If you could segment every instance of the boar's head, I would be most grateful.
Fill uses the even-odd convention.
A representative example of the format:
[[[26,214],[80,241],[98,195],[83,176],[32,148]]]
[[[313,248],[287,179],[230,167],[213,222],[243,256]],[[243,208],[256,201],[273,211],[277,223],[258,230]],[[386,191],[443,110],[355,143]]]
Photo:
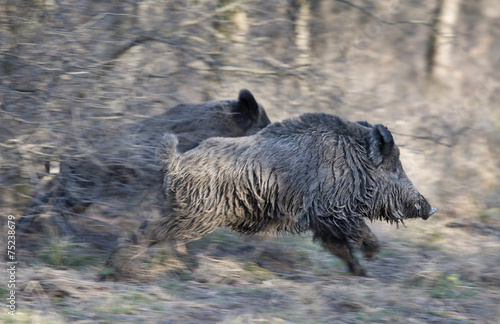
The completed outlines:
[[[364,126],[371,128],[367,142],[369,158],[373,164],[372,177],[374,184],[373,188],[375,188],[373,194],[374,199],[373,214],[371,218],[377,218],[388,221],[403,222],[404,219],[421,218],[426,220],[436,211],[418,191],[407,176],[402,166],[399,156],[399,148],[395,143],[392,135],[388,129],[384,126],[379,124],[373,126],[367,123],[359,123]]]

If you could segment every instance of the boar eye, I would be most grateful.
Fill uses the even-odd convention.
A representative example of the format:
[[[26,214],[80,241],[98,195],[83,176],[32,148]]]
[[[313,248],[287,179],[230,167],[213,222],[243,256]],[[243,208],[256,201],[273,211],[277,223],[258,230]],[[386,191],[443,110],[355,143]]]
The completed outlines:
[[[397,174],[398,172],[398,171],[397,167],[393,167],[391,171],[393,174]]]

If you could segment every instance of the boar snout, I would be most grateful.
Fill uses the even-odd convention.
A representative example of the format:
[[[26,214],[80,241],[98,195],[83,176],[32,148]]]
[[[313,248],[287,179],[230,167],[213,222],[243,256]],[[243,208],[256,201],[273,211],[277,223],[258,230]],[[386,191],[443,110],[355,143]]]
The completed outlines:
[[[436,212],[436,208],[432,207],[423,196],[420,195],[420,197],[418,201],[413,204],[414,211],[416,212],[413,217],[418,217],[424,220],[426,220],[432,215]]]
[[[437,211],[437,209],[433,207],[431,207],[428,213],[426,214],[428,215],[423,215],[421,218],[424,220],[426,220]]]

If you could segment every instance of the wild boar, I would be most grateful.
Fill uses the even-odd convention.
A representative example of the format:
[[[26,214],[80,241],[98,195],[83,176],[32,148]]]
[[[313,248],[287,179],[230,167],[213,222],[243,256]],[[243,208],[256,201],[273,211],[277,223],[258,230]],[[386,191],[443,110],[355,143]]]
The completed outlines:
[[[75,141],[75,146],[61,163],[60,173],[37,197],[27,214],[36,214],[40,212],[40,207],[49,200],[57,210],[83,213],[92,203],[127,199],[128,204],[140,201],[152,192],[156,193],[160,187],[161,173],[156,162],[156,152],[162,135],[166,132],[176,133],[179,140],[178,149],[183,152],[195,147],[203,140],[210,137],[236,137],[254,134],[270,123],[264,108],[255,99],[251,92],[245,89],[240,91],[238,100],[223,100],[194,104],[181,104],[169,109],[165,113],[151,117],[141,122],[123,125],[113,129],[106,125],[84,133],[81,138]]]
[[[254,234],[262,231],[297,233],[311,231],[315,240],[346,262],[353,275],[367,275],[365,270],[352,255],[353,243],[358,245],[367,257],[373,257],[379,249],[378,241],[364,221],[385,220],[392,223],[403,223],[405,219],[419,218],[426,219],[436,211],[417,190],[405,174],[399,158],[400,152],[389,130],[381,124],[373,126],[365,122],[348,122],[336,116],[320,113],[312,113],[274,123],[252,136],[236,138],[212,138],[205,141],[196,148],[181,155],[178,151],[178,138],[173,134],[166,134],[163,139],[161,156],[163,179],[162,192],[163,198],[162,217],[158,220],[143,223],[137,234],[148,245],[171,240],[186,242],[198,239],[223,226],[244,234]]]

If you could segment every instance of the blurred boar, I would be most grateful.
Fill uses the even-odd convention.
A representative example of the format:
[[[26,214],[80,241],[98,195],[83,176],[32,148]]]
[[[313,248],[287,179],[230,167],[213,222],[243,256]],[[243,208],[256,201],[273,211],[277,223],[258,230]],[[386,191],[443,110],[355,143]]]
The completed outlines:
[[[61,163],[61,170],[56,179],[49,185],[53,186],[38,196],[38,204],[51,200],[58,209],[81,213],[92,203],[106,201],[115,198],[122,199],[127,197],[129,203],[138,202],[151,192],[156,192],[160,186],[161,174],[156,162],[156,153],[160,139],[165,132],[171,132],[177,135],[179,142],[178,149],[183,152],[195,147],[203,140],[210,137],[237,137],[255,134],[270,123],[264,108],[257,102],[249,90],[241,90],[237,100],[226,100],[214,101],[197,104],[180,104],[159,115],[137,123],[121,125],[119,129],[104,127],[84,133],[81,138],[75,139],[75,146]],[[32,208],[31,214],[36,214],[36,208]]]
[[[201,238],[223,225],[242,234],[252,234],[264,231],[299,233],[312,230],[315,240],[346,262],[351,273],[366,276],[366,272],[352,255],[353,244],[358,245],[367,257],[373,257],[379,248],[377,239],[364,222],[365,219],[402,223],[407,219],[418,218],[426,219],[436,211],[417,190],[405,174],[399,159],[399,150],[387,128],[380,124],[373,126],[365,122],[353,123],[328,114],[313,113],[271,124],[255,135],[241,138],[209,138],[193,150],[180,154],[178,138],[172,134],[165,135],[161,154],[163,177],[163,197],[162,218],[156,221],[146,222],[141,226],[139,233],[149,244],[170,240],[185,242]]]

